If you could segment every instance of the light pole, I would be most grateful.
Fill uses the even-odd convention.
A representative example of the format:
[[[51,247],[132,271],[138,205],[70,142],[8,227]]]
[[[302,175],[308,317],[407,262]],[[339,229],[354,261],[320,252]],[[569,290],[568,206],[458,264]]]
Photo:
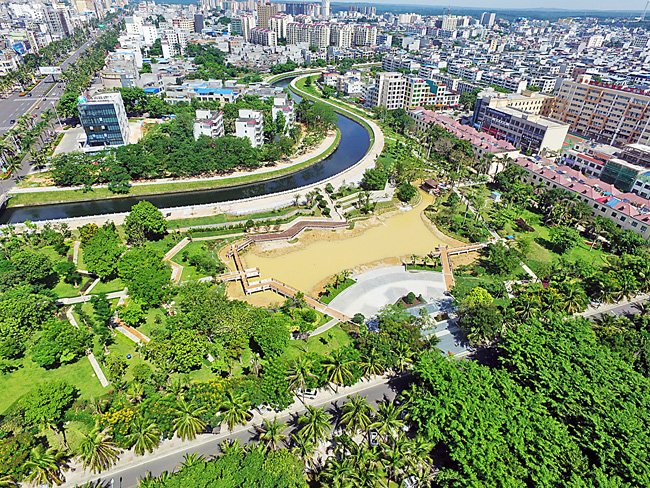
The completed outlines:
[[[56,104],[53,100],[52,105],[55,112],[55,114],[57,118],[58,124],[59,122],[60,129],[62,129],[62,124],[58,115],[58,113],[56,109]]]

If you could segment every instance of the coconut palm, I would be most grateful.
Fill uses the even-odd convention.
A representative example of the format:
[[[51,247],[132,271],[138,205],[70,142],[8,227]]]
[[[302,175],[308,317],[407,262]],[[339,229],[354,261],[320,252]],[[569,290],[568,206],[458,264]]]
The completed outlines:
[[[181,463],[181,468],[186,468],[194,466],[207,461],[206,457],[197,453],[190,453],[184,455],[183,460]]]
[[[112,440],[107,429],[102,430],[97,424],[90,432],[82,437],[78,447],[78,457],[81,461],[85,469],[90,468],[93,473],[97,473],[111,467],[117,460],[121,451]]]
[[[298,433],[291,436],[292,446],[291,452],[302,460],[307,470],[316,470],[315,459],[315,445],[308,437],[303,434]]]
[[[396,346],[394,352],[397,367],[399,368],[400,373],[402,372],[411,364],[414,353],[407,344],[403,342],[399,342]]]
[[[206,424],[200,417],[200,416],[206,412],[206,407],[197,407],[192,403],[188,403],[182,398],[177,401],[177,406],[175,410],[176,417],[173,422],[173,426],[177,434],[183,440],[192,440],[202,431]]]
[[[267,449],[276,450],[280,447],[287,437],[287,435],[283,433],[286,429],[287,425],[279,421],[276,416],[272,421],[264,418],[264,425],[257,427],[258,435],[258,439],[262,445],[264,445]]]
[[[377,410],[376,420],[372,423],[370,427],[377,430],[380,436],[385,440],[397,438],[401,428],[406,424],[399,418],[403,408],[396,405],[390,401],[386,401],[379,404]]]
[[[328,486],[334,488],[354,488],[358,486],[353,479],[354,473],[354,469],[348,464],[347,460],[340,460],[333,458],[327,461],[325,468],[322,471],[319,477],[322,486]]]
[[[336,350],[322,363],[322,367],[328,373],[328,381],[336,385],[336,390],[338,393],[338,387],[344,384],[346,380],[351,380],[353,377],[350,367],[351,368],[353,361],[347,359],[341,350]]]
[[[312,362],[304,356],[300,356],[295,360],[294,360],[287,373],[286,381],[289,383],[289,389],[292,391],[299,389],[303,391],[302,400],[304,404],[304,392],[307,382],[311,378],[316,378],[316,375],[311,372]]]
[[[307,404],[307,412],[298,419],[298,423],[303,425],[299,432],[302,435],[307,437],[316,443],[326,438],[327,433],[331,426],[330,422],[333,417],[325,412],[325,407],[317,408]]]
[[[127,397],[131,403],[141,402],[144,391],[143,385],[140,382],[134,381],[129,384],[126,393]]]
[[[234,395],[231,390],[226,390],[226,398],[221,402],[220,409],[223,413],[223,422],[227,425],[230,430],[234,430],[235,425],[239,424],[243,424],[250,418],[250,414],[249,410],[251,406],[250,402],[245,400],[243,395]]]
[[[574,286],[567,287],[563,295],[562,302],[562,309],[569,314],[572,314],[580,312],[585,308],[588,302],[588,299],[584,291],[581,287],[576,285]]]
[[[61,470],[62,465],[67,457],[64,451],[57,450],[52,448],[46,449],[43,445],[39,445],[30,451],[29,461],[25,462],[24,467],[28,473],[25,479],[35,485],[49,485],[51,484],[60,485],[64,479]]]
[[[143,417],[136,417],[131,428],[132,433],[127,436],[127,439],[134,449],[135,453],[138,455],[144,455],[145,452],[152,452],[160,441],[161,432],[157,424],[147,422]]]
[[[379,375],[383,373],[384,369],[384,365],[380,357],[373,348],[367,356],[362,357],[360,364],[361,369],[364,376],[369,379],[372,376]]]
[[[243,454],[244,450],[239,439],[234,439],[229,441],[225,441],[220,444],[220,450],[223,455],[238,454]]]
[[[10,475],[3,475],[5,476],[0,476],[0,488],[18,488],[19,486],[15,479]]]
[[[616,294],[617,302],[624,298],[629,299],[635,294],[639,287],[639,283],[631,270],[622,270],[617,272],[615,278]]]
[[[348,397],[349,401],[344,404],[342,410],[342,414],[340,422],[351,435],[361,432],[367,431],[372,422],[372,415],[374,414],[374,410],[364,397],[359,396],[357,393],[354,397]]]

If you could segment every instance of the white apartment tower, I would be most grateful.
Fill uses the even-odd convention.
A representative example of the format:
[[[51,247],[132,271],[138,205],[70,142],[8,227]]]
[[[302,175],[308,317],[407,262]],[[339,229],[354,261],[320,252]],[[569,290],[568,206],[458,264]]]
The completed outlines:
[[[329,20],[331,15],[330,2],[330,0],[322,0],[322,5],[321,10],[322,18],[325,20]]]
[[[330,27],[330,44],[338,48],[347,48],[351,47],[353,38],[353,29],[352,25],[346,24],[332,24]]]
[[[239,109],[239,117],[235,120],[236,136],[242,138],[248,138],[251,142],[252,147],[261,147],[264,142],[264,130],[263,113],[264,112],[250,109]]]

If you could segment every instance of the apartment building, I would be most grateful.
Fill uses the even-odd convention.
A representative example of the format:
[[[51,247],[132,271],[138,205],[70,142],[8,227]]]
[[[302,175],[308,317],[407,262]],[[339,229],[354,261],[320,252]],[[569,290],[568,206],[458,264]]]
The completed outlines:
[[[497,137],[508,140],[516,147],[534,152],[545,151],[560,151],[569,130],[569,125],[538,115],[533,114],[509,107],[495,108],[486,107],[482,117],[475,121],[475,126]]]
[[[519,93],[527,88],[527,81],[519,77],[514,77],[501,73],[489,71],[482,73],[480,81],[485,84],[492,85],[503,88],[515,93]]]
[[[640,90],[593,82],[590,75],[583,75],[576,81],[564,81],[558,93],[552,117],[569,124],[572,131],[604,143],[620,146],[637,143],[650,145],[650,90]]]
[[[246,42],[250,42],[252,29],[256,27],[256,22],[254,16],[251,14],[242,14],[237,17],[233,17],[231,21],[231,33],[237,33],[241,35]]]
[[[223,112],[219,111],[201,110],[196,110],[195,120],[193,126],[193,134],[195,139],[198,139],[202,134],[212,138],[222,137],[225,133],[223,118]]]
[[[388,54],[382,58],[382,69],[388,71],[395,71],[401,69],[405,69],[409,71],[417,71],[421,69],[421,64],[414,60],[407,57],[396,56]]]
[[[277,46],[277,40],[278,38],[277,33],[271,30],[259,27],[256,27],[251,30],[251,36],[250,43],[261,45],[267,47],[273,47]]]
[[[474,109],[473,122],[480,125],[480,121],[485,117],[485,112],[487,108],[495,109],[508,107],[516,109],[536,115],[541,115],[547,117],[551,115],[555,101],[555,97],[550,95],[525,90],[520,94],[509,94],[497,92],[492,89],[488,89],[481,92],[477,95],[477,100]]]
[[[541,164],[533,159],[517,158],[514,163],[526,170],[524,181],[531,184],[542,184],[549,188],[560,188],[577,195],[579,199],[585,201],[593,209],[595,217],[603,217],[612,220],[619,228],[632,231],[641,235],[646,239],[650,238],[650,201],[639,195],[618,190],[613,184],[605,182],[597,178],[586,178],[577,171],[567,166],[559,166],[552,164]]]
[[[285,125],[283,133],[285,134],[293,128],[295,124],[295,120],[294,103],[290,96],[285,93],[281,93],[273,98],[272,116],[274,121],[277,120],[278,114],[282,113],[285,120]]]
[[[289,23],[293,22],[293,16],[282,13],[280,13],[275,15],[269,19],[269,29],[275,32],[278,38],[286,39],[288,36],[288,27]]]
[[[187,47],[187,32],[176,28],[172,29],[165,29],[162,34],[161,39],[162,37],[161,45],[164,58],[169,58],[174,56],[183,55],[186,47]]]
[[[295,44],[303,42],[318,48],[325,48],[329,46],[330,38],[330,27],[326,24],[316,24],[288,23],[287,40],[289,44]]]
[[[261,147],[264,142],[264,129],[263,112],[250,109],[239,109],[239,117],[235,120],[236,136],[242,138],[247,138],[250,140],[252,147]]]
[[[405,79],[400,73],[390,72],[381,72],[376,75],[374,87],[370,93],[371,99],[368,101],[371,106],[382,106],[392,110],[403,108],[406,83]]]
[[[270,18],[279,13],[279,5],[275,4],[259,2],[255,4],[255,9],[257,16],[257,26],[264,29],[269,29],[270,25]]]
[[[357,46],[377,46],[377,37],[378,31],[376,26],[372,25],[354,25],[354,44]]]
[[[405,78],[404,97],[403,108],[408,109],[406,110],[426,105],[430,105],[432,102],[433,94],[430,89],[430,87],[424,79],[414,75],[407,75]]]
[[[183,18],[179,18],[177,19],[173,19],[172,22],[172,26],[176,28],[190,32],[194,31],[194,23],[193,19]]]
[[[352,44],[353,36],[353,26],[349,24],[331,24],[330,27],[330,45],[331,45],[337,48],[350,48]]]

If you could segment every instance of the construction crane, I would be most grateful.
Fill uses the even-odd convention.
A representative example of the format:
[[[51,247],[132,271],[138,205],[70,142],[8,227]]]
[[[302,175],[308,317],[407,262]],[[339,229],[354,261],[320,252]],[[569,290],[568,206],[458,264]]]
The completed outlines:
[[[639,22],[643,22],[645,20],[645,16],[649,5],[650,4],[650,0],[647,0],[645,7],[642,14],[638,19]]]

